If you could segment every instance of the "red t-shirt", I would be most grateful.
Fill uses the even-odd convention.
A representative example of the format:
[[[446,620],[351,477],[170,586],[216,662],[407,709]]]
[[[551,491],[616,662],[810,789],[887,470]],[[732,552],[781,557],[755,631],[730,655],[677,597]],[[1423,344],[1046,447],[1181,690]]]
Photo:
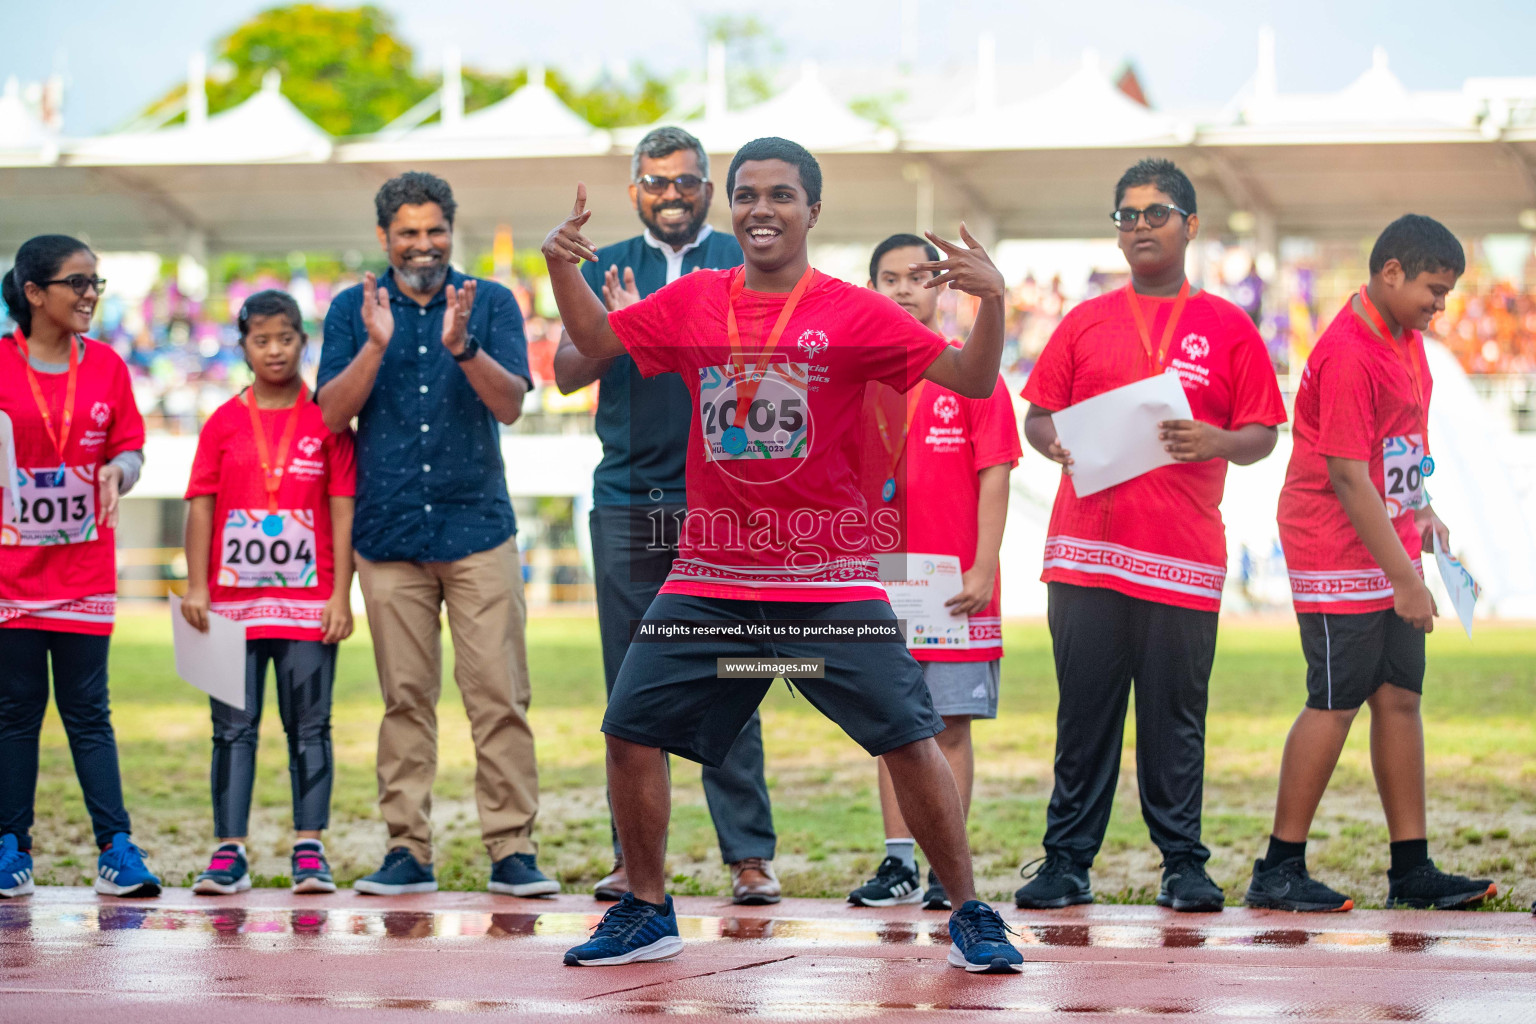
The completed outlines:
[[[1220,509],[1227,466],[1225,459],[1161,467],[1085,498],[1078,498],[1064,473],[1051,513],[1042,580],[1115,590],[1133,597],[1198,610],[1218,611],[1226,570],[1226,543]],[[1248,424],[1278,425],[1286,416],[1277,381],[1262,340],[1246,314],[1234,304],[1203,291],[1189,298],[1170,342],[1166,365],[1178,371],[1195,418],[1231,431]],[[1041,408],[1056,411],[1149,376],[1154,371],[1135,325],[1126,289],[1119,289],[1077,305],[1061,322],[1037,362],[1021,395]],[[1139,296],[1153,343],[1159,342],[1175,300]]]
[[[329,497],[355,495],[355,454],[351,430],[332,434],[325,425],[319,406],[306,394],[276,494],[284,528],[270,533],[263,529],[269,500],[244,392],[219,407],[202,428],[185,497],[216,496],[209,570],[211,610],[247,625],[247,639],[321,640],[321,614],[334,586],[334,549]],[[275,458],[292,409],[258,409],[271,457]]]
[[[930,382],[920,382],[906,398],[877,382],[866,386],[862,488],[869,509],[890,508],[897,519],[892,529],[874,531],[875,550],[958,556],[963,573],[974,565],[978,536],[979,471],[997,465],[1017,466],[1022,450],[1011,398],[1001,377],[988,399],[968,399]],[[919,661],[992,661],[1002,656],[1000,571],[989,604],[981,613],[969,616],[969,649],[960,650],[912,650]],[[883,500],[882,490],[891,475],[891,456],[879,429],[875,408],[883,408],[891,442],[901,433],[909,402],[915,403],[895,474],[897,493],[889,504]]]
[[[862,402],[865,382],[878,379],[903,392],[912,387],[946,344],[884,295],[818,273],[803,295],[762,375],[756,373],[764,344],[788,296],[744,290],[735,305],[748,374],[734,374],[726,324],[729,287],[737,270],[695,270],[636,304],[610,314],[609,322],[644,376],[678,371],[690,389],[694,410],[686,462],[688,512],[681,531],[679,555],[661,592],[727,599],[798,601],[885,600],[871,546],[869,513],[859,489]],[[739,399],[751,399],[738,424]]]
[[[17,466],[24,479],[20,494],[26,502],[18,521],[8,480],[0,491],[4,526],[0,528],[0,626],[102,635],[112,633],[116,592],[115,531],[97,522],[96,471],[118,454],[144,448],[144,424],[134,400],[128,368],[110,346],[82,337],[83,350],[78,365],[74,417],[63,456],[66,472],[58,474],[60,459],[34,398],[16,336],[0,341],[0,409],[12,419]],[[68,384],[68,373],[35,373],[56,431],[62,431],[62,415]],[[64,527],[56,532],[87,539],[61,544],[55,536],[38,536],[56,526]]]
[[[1397,355],[1346,304],[1322,335],[1308,358],[1294,402],[1293,450],[1278,506],[1279,532],[1297,612],[1362,613],[1393,608],[1393,588],[1360,539],[1330,484],[1326,456],[1367,461],[1371,480],[1381,492],[1405,551],[1420,570],[1421,541],[1410,502],[1404,500],[1404,489],[1422,489],[1422,474],[1412,472],[1423,456],[1426,428],[1414,399],[1411,378]],[[1426,415],[1432,386],[1421,335],[1411,330],[1403,340],[1420,363]]]

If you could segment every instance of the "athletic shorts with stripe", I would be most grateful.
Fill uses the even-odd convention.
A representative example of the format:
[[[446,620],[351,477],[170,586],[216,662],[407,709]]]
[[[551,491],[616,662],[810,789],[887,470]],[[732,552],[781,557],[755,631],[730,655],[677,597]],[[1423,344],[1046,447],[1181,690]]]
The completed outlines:
[[[1425,672],[1425,633],[1408,624],[1391,609],[1355,614],[1321,613],[1297,613],[1307,668],[1308,707],[1321,710],[1344,710],[1358,708],[1384,683],[1421,694]]]
[[[874,757],[944,730],[920,668],[902,641],[840,642],[819,638],[795,642],[742,639],[697,641],[676,639],[639,640],[628,648],[607,706],[602,732],[631,742],[660,749],[717,768],[774,681],[762,678],[719,679],[717,658],[757,658],[781,660],[825,659],[825,679],[789,679],[794,689]],[[896,621],[888,603],[876,600],[848,602],[765,602],[659,594],[641,621],[754,623],[767,620],[840,621]]]

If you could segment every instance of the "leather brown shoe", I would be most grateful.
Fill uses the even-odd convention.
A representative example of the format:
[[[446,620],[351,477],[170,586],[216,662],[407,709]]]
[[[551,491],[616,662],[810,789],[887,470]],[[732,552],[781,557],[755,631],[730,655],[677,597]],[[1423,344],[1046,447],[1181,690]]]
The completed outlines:
[[[773,870],[771,861],[761,858],[748,858],[730,865],[733,885],[733,903],[739,905],[761,905],[778,903],[781,898],[781,886]]]
[[[630,891],[630,885],[624,864],[621,859],[616,859],[613,868],[610,873],[599,881],[594,888],[594,898],[600,901],[618,902],[626,892]]]

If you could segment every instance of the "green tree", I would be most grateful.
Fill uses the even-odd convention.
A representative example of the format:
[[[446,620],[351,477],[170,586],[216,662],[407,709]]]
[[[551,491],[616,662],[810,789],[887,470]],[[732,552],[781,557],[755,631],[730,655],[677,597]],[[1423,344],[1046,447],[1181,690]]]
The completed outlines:
[[[557,97],[577,114],[597,128],[607,128],[650,123],[660,118],[671,106],[671,88],[669,83],[640,66],[635,66],[627,80],[618,80],[605,75],[589,86],[579,87],[558,70],[546,70],[546,84]],[[527,84],[528,68],[505,75],[465,67],[463,74],[466,113],[494,104]]]
[[[724,14],[701,19],[707,41],[724,43],[726,53],[728,103],[734,108],[751,105],[766,100],[774,94],[772,70],[783,58],[784,46],[768,26],[755,16],[741,16]]]

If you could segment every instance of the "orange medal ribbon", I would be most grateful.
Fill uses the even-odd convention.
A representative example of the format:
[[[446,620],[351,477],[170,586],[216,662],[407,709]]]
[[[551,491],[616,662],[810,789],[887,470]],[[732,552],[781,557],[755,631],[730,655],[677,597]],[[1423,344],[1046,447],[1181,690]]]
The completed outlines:
[[[881,491],[882,500],[889,502],[894,499],[896,491],[896,470],[905,452],[905,445],[926,381],[920,380],[907,394],[905,422],[899,438],[893,443],[884,406],[877,400],[875,404],[875,416],[882,443],[889,457],[888,474]]]
[[[307,394],[307,388],[301,383],[300,393],[294,404],[280,439],[276,463],[272,463],[270,447],[260,421],[253,387],[247,389],[247,405],[257,449],[263,472],[263,480],[267,495],[268,515],[276,515],[278,511],[278,494],[283,468],[287,463],[288,454],[296,429],[302,406]]]
[[[1166,357],[1174,332],[1190,293],[1190,285],[1186,278],[1179,291],[1163,332],[1159,347],[1154,354],[1148,325],[1133,284],[1128,284],[1125,289],[1139,335],[1154,375],[1163,372],[1166,367]]]
[[[738,454],[746,449],[745,425],[750,407],[768,367],[770,359],[796,307],[815,276],[814,268],[808,266],[791,291],[774,326],[764,344],[762,353],[754,369],[754,379],[742,379],[737,388],[738,398],[733,417],[733,425],[722,438],[722,444],[730,454]],[[727,331],[732,354],[732,365],[744,374],[746,368],[734,306],[744,287],[744,270],[736,273],[731,284],[727,308]]]
[[[1358,294],[1369,321],[1389,345],[1403,367],[1411,382],[1416,411],[1418,415],[1425,454],[1419,466],[1424,477],[1434,473],[1434,461],[1429,455],[1427,412],[1424,400],[1421,368],[1417,351],[1406,343],[1406,330],[1404,342],[1399,342],[1387,328],[1383,317],[1368,295],[1367,287],[1362,284]]]
[[[48,435],[60,457],[60,470],[66,469],[65,450],[71,431],[78,381],[79,349],[76,338],[72,336],[69,341],[69,365],[64,406],[62,410],[62,428],[56,434],[52,417],[36,374],[30,364],[29,345],[19,329],[13,337],[19,349],[32,394]]]

